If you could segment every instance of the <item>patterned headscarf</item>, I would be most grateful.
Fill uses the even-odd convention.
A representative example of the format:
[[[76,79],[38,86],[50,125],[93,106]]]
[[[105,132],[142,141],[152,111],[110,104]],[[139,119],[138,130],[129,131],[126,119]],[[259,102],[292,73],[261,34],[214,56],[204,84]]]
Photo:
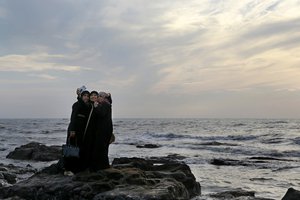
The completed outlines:
[[[111,95],[110,93],[103,92],[99,92],[98,95],[99,97],[103,97],[108,103],[112,104],[112,100]]]

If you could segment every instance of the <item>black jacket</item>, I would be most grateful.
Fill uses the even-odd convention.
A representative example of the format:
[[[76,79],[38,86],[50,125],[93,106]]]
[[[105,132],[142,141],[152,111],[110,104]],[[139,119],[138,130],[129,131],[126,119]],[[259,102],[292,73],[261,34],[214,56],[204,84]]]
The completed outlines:
[[[108,154],[109,143],[113,130],[112,115],[111,104],[107,102],[100,104],[93,109],[92,115],[86,136],[84,142],[84,158],[85,156],[87,166],[93,171],[96,171],[100,169],[104,169],[109,167],[109,163]]]
[[[79,100],[73,104],[72,108],[72,112],[69,126],[68,127],[68,138],[71,131],[74,131],[76,136],[76,140],[75,141],[79,147],[82,145],[84,132],[87,125],[87,121],[91,110],[91,105],[89,102],[88,104],[84,103],[81,99]]]

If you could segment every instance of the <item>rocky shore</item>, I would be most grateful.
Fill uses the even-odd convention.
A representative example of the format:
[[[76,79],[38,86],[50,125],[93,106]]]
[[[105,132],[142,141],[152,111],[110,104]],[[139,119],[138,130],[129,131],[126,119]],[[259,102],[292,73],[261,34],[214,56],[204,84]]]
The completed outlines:
[[[205,195],[201,195],[201,186],[191,171],[188,165],[181,161],[184,157],[177,154],[173,154],[165,157],[152,157],[147,159],[137,158],[116,158],[112,163],[111,168],[95,172],[84,171],[72,176],[66,176],[61,172],[56,163],[39,171],[30,166],[24,168],[11,165],[6,165],[0,164],[0,199],[12,200],[29,199],[35,199],[42,200],[51,199],[55,200],[70,199],[91,199],[95,200],[106,199],[133,200],[142,199],[146,200],[155,199],[171,199],[214,200],[227,200],[231,199],[242,200],[267,200],[267,198],[257,198],[254,191],[245,191],[240,189],[218,193]],[[42,160],[46,157],[56,160],[61,156],[61,149],[56,146],[48,147],[38,143],[30,143],[17,148],[9,154],[8,158],[27,160]],[[281,200],[300,200],[300,191],[290,188]],[[215,159],[210,162],[215,165],[245,164],[240,162]],[[150,144],[142,146],[145,148],[152,148],[155,146]],[[255,161],[260,160],[269,159],[267,158],[253,158]]]
[[[59,172],[55,164],[36,173],[31,177],[26,180],[17,183],[9,187],[5,187],[0,188],[0,198],[6,198],[17,197],[25,199],[37,199],[41,200],[52,199],[138,199],[190,199],[201,194],[201,189],[200,185],[196,180],[190,169],[185,163],[175,162],[161,164],[156,162],[138,158],[120,158],[114,160],[111,168],[93,173],[88,171],[82,172],[72,176],[66,176]]]

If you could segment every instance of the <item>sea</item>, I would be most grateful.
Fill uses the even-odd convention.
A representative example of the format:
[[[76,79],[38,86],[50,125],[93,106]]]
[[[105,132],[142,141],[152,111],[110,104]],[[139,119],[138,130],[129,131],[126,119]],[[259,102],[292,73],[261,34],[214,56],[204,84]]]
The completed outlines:
[[[113,119],[116,141],[110,145],[109,153],[110,161],[119,157],[140,157],[144,158],[165,156],[176,154],[183,157],[183,161],[189,165],[197,180],[201,184],[202,194],[206,195],[212,193],[232,190],[237,188],[256,192],[256,197],[260,197],[276,199],[281,199],[289,187],[300,190],[300,119]],[[49,145],[63,145],[66,140],[66,130],[70,119],[0,119],[0,163],[22,166],[30,165],[38,169],[48,166],[52,162],[44,162],[22,161],[7,159],[6,155],[17,147],[34,141]],[[233,165],[215,165],[211,163],[216,159],[221,159],[227,161],[235,161]],[[154,144],[160,148],[137,148],[137,145]]]

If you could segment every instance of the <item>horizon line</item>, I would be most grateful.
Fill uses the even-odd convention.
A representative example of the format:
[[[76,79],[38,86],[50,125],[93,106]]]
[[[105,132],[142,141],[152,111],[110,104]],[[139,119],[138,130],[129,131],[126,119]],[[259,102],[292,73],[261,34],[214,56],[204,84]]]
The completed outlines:
[[[295,120],[300,119],[300,116],[299,118],[291,117],[113,117],[113,119],[268,119],[272,120],[272,119],[276,120],[280,119],[289,120]],[[12,117],[8,117],[4,118],[5,117],[0,117],[0,120],[13,119],[52,119],[69,119],[69,117],[27,117],[22,118],[15,117],[17,118]]]

